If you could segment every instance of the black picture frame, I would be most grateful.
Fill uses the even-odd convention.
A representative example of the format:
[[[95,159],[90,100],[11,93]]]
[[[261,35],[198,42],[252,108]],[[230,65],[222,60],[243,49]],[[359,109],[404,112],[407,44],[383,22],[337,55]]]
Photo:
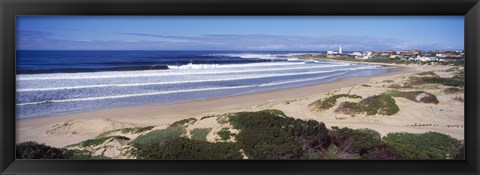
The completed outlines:
[[[57,0],[0,0],[1,17],[0,72],[0,174],[376,174],[479,174],[480,170],[479,119],[479,90],[478,83],[480,79],[479,69],[480,47],[480,5],[478,0],[295,0],[205,0],[201,1],[190,0]],[[250,16],[255,15],[465,15],[465,68],[466,72],[465,103],[465,136],[466,160],[442,160],[422,161],[418,160],[398,161],[385,161],[367,160],[361,161],[341,160],[295,161],[291,160],[273,161],[250,160],[242,161],[181,161],[149,160],[15,160],[15,19],[16,15],[246,15]]]

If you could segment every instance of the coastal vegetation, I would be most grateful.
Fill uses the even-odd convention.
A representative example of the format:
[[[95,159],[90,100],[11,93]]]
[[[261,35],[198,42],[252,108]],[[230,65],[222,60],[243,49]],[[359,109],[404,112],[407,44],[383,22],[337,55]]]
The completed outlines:
[[[316,101],[309,105],[311,106],[318,110],[325,110],[329,109],[334,106],[339,98],[347,98],[358,99],[363,97],[357,95],[343,94],[339,94],[324,98],[326,99],[321,99]]]
[[[191,137],[194,140],[206,141],[207,139],[206,140],[207,135],[211,132],[212,128],[196,128],[190,131]]]
[[[173,123],[168,127],[173,127],[182,126],[186,124],[192,124],[196,122],[198,120],[195,118],[189,118],[181,120],[180,120]]]
[[[113,130],[105,132],[97,136],[96,138],[102,138],[113,134],[118,132],[122,134],[136,134],[148,131],[153,129],[155,127],[153,126],[146,126],[148,127],[144,127],[126,128]]]
[[[400,97],[405,98],[412,101],[417,102],[429,103],[438,104],[439,102],[439,101],[435,95],[424,91],[397,91],[393,90],[395,91],[389,91],[384,94],[393,97]]]
[[[139,145],[140,144],[135,145],[135,151],[133,152],[137,159],[158,159],[181,160],[208,160],[231,159],[242,159],[239,146],[237,144],[228,142],[221,142],[213,143],[205,141],[194,140],[186,138],[180,137],[174,139],[148,143]]]
[[[465,87],[464,72],[463,70],[455,73],[454,76],[450,77],[441,77],[434,73],[430,71],[428,72],[423,72],[416,75],[418,76],[411,76],[409,77],[409,81],[407,83],[407,87],[416,86],[426,84],[438,84],[446,86],[455,87]]]
[[[398,153],[403,157],[407,159],[452,159],[463,153],[461,149],[463,146],[462,142],[451,137],[443,134],[432,132],[420,134],[404,133],[391,133],[384,137],[384,143],[390,148],[394,151]]]
[[[161,142],[167,140],[172,140],[181,137],[185,132],[185,128],[180,126],[171,126],[169,127],[164,129],[156,130],[150,132],[143,135],[139,136],[128,144],[138,147],[142,147],[140,146],[150,144],[152,143]]]
[[[78,146],[85,147],[96,146],[101,144],[108,140],[112,139],[125,140],[130,140],[130,138],[123,136],[108,136],[104,137],[98,137],[93,139],[89,139],[79,143],[80,144],[72,145],[73,146]]]
[[[89,152],[76,149],[55,148],[55,147],[48,146],[44,144],[40,144],[36,142],[29,141],[27,142],[23,142],[16,145],[16,158],[19,159],[108,159],[107,157],[101,156],[94,156]]]
[[[225,128],[227,127],[223,128],[218,132],[217,133],[220,138],[220,139],[225,141],[230,139],[233,136],[235,136],[235,134],[231,133],[229,129],[230,128]]]
[[[463,93],[464,90],[459,88],[451,87],[445,89],[442,91],[446,94],[452,94],[459,93]]]
[[[335,111],[338,112],[351,115],[362,113],[366,113],[368,115],[377,115],[375,114],[384,115],[392,115],[398,112],[399,108],[396,104],[394,99],[389,95],[383,94],[379,94],[381,95],[375,95],[364,99],[357,103],[358,102],[342,102],[339,106]]]
[[[390,133],[383,137],[376,131],[369,129],[356,129],[333,127],[329,130],[324,123],[313,120],[303,120],[271,113],[271,110],[253,112],[241,112],[222,115],[228,124],[240,132],[233,134],[227,129],[223,128],[224,133],[216,134],[234,137],[234,141],[227,139],[221,142],[210,142],[205,139],[206,135],[211,132],[211,128],[198,128],[191,131],[192,140],[185,136],[186,126],[189,122],[176,122],[185,124],[172,126],[162,129],[150,131],[128,142],[127,145],[131,146],[129,153],[138,159],[166,159],[185,160],[200,159],[204,160],[233,159],[241,159],[246,157],[250,159],[453,159],[462,157],[463,141],[455,139],[447,135],[433,132],[420,134],[408,133]],[[74,149],[56,148],[32,142],[17,143],[17,158],[36,159],[63,159],[76,158],[80,159],[91,158],[101,159],[105,156],[93,156],[91,152]],[[121,136],[109,136],[85,141],[77,145],[80,147],[97,145],[110,139],[128,139]],[[369,104],[361,103],[369,108],[375,106],[370,101],[386,98],[386,95],[366,98]]]
[[[154,126],[125,128],[112,130],[100,134],[96,137],[62,148],[56,148],[33,142],[26,142],[17,144],[17,158],[34,159],[98,159],[123,157],[140,159],[205,160],[244,159],[361,159],[374,160],[397,159],[464,159],[464,142],[444,134],[434,132],[420,133],[389,133],[383,136],[377,131],[370,129],[357,129],[333,127],[327,128],[323,122],[315,120],[303,120],[288,116],[282,110],[261,108],[262,110],[254,112],[239,112],[193,118],[188,118],[176,121],[162,129],[158,129]],[[449,70],[450,76],[445,76],[445,72],[433,71],[427,71],[406,76],[399,81],[388,80],[382,81],[383,85],[375,85],[375,88],[386,87],[379,91],[366,95],[360,93],[373,86],[365,84],[359,85],[359,95],[354,94],[353,88],[343,92],[336,91],[329,93],[324,97],[309,104],[310,109],[320,111],[334,109],[333,112],[351,115],[375,115],[396,115],[400,110],[401,97],[415,103],[439,104],[439,99],[436,95],[455,94],[447,97],[459,102],[463,102],[464,80],[464,73],[462,69],[457,68]],[[412,123],[410,127],[434,127],[439,125],[434,123]],[[455,123],[444,127],[454,127],[459,128],[464,126]],[[212,121],[207,129],[204,124]]]

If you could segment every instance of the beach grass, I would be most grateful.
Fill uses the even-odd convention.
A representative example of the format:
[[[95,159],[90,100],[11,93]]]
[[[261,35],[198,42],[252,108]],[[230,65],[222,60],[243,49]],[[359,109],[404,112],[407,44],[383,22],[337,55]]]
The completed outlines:
[[[417,102],[429,103],[438,104],[439,102],[439,101],[436,96],[436,95],[423,91],[387,91],[387,92],[383,94],[388,95],[392,97],[400,97],[405,98],[412,101]],[[420,95],[423,95],[418,99],[416,98]]]
[[[310,105],[319,110],[325,110],[329,109],[334,106],[339,98],[347,98],[358,99],[363,97],[357,95],[343,94],[338,94],[336,95],[335,95],[328,97],[327,98],[318,100],[310,104]]]
[[[112,139],[129,140],[130,140],[130,138],[123,136],[106,136],[108,137],[103,137],[91,139],[86,140],[79,143],[78,146],[84,147],[88,147],[95,146],[102,144],[106,141]]]
[[[446,88],[442,91],[446,94],[464,93],[462,92],[464,92],[464,90],[459,88],[453,87],[450,87]]]
[[[402,155],[402,157],[409,159],[452,159],[456,157],[456,155],[461,154],[462,142],[447,135],[439,133],[431,132],[421,134],[405,133],[391,133],[386,135],[383,139],[386,145],[396,152]]]
[[[197,140],[206,141],[207,139],[206,140],[207,135],[211,132],[212,128],[196,128],[190,131],[191,137],[193,140]]]
[[[430,76],[439,77],[437,74],[432,71],[428,71],[426,72],[422,72],[415,75],[422,76]]]
[[[170,140],[178,138],[183,134],[185,133],[185,128],[180,126],[173,126],[165,129],[157,130],[152,131],[144,135],[138,136],[138,137],[129,143],[132,145],[141,145],[150,143],[161,142],[166,140]]]
[[[285,113],[283,111],[275,109],[265,109],[267,110],[262,110],[263,112],[267,112],[274,115],[282,117],[286,117]]]
[[[176,121],[169,126],[170,127],[176,127],[183,126],[187,124],[193,124],[198,120],[195,118],[188,118],[186,119],[181,120],[177,121]]]
[[[398,112],[400,108],[396,105],[395,101],[390,95],[380,94],[381,95],[376,95],[368,97],[362,100],[358,103],[354,102],[345,102],[341,103],[337,109],[334,111],[352,115],[360,113],[365,113],[368,115],[377,115],[375,114],[384,115],[392,115]]]
[[[153,126],[146,126],[148,127],[144,127],[126,128],[120,129],[108,131],[98,135],[96,138],[100,138],[109,136],[117,132],[119,132],[123,134],[136,134],[151,130],[155,127]]]
[[[155,159],[178,160],[221,160],[242,159],[239,146],[237,144],[228,142],[221,142],[213,143],[205,141],[196,140],[180,137],[171,140],[167,140],[162,142],[151,142],[146,144],[136,145],[135,146],[136,149],[132,153],[139,159]]]
[[[377,131],[370,129],[356,129],[332,127],[331,131],[327,129],[324,123],[313,120],[303,120],[274,114],[268,111],[240,112],[223,115],[232,126],[239,131],[235,137],[237,142],[218,142],[214,143],[206,141],[205,137],[210,132],[212,128],[197,128],[191,131],[192,139],[186,138],[185,133],[185,126],[174,126],[159,130],[155,130],[139,136],[128,144],[132,146],[130,154],[138,159],[196,160],[211,160],[242,159],[245,155],[249,159],[387,159],[452,159],[462,157],[463,142],[446,135],[432,132],[422,134],[402,133],[390,133],[382,138]],[[73,151],[66,153],[70,150],[46,147],[37,152],[28,151],[39,146],[31,143],[21,143],[17,155],[26,157],[31,156],[52,158],[74,158],[91,157],[92,153],[84,150]],[[348,103],[361,105],[360,108],[375,108],[375,103],[381,103],[387,95],[370,96],[357,103],[350,102]],[[123,136],[109,136],[89,140],[79,143],[83,148],[103,144],[110,139],[118,139],[129,140]],[[226,136],[233,136],[228,128],[222,128]],[[377,109],[378,112],[386,109]]]
[[[371,87],[371,85],[363,84],[359,86],[366,87]]]
[[[218,132],[217,133],[221,140],[225,141],[230,139],[233,136],[235,136],[235,134],[231,133],[229,128],[223,127],[225,128],[223,128]]]

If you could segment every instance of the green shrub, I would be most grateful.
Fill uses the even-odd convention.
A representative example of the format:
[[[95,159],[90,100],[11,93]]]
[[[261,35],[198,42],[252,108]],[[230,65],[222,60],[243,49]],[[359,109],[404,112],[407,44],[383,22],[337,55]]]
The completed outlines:
[[[243,130],[237,137],[238,142],[242,147],[249,158],[254,159],[299,159],[302,155],[302,151],[300,146],[295,140],[295,138],[286,131],[279,127],[273,127],[268,129],[258,128],[254,128]]]
[[[319,153],[316,153],[320,156],[316,159],[320,158],[321,159],[334,159],[332,160],[341,159],[358,159],[360,156],[356,153],[348,152],[345,148],[336,146],[336,145],[333,144],[328,147],[328,148],[323,150]]]
[[[218,116],[216,120],[218,122],[216,123],[223,124],[227,124],[228,122],[228,116],[224,115],[220,116]]]
[[[459,160],[465,160],[465,145],[462,145],[461,149],[459,151],[454,157],[454,159]]]
[[[432,71],[428,71],[426,72],[422,72],[417,74],[417,75],[422,76],[433,76],[438,77],[438,75]]]
[[[16,158],[19,159],[64,159],[68,158],[64,155],[64,150],[48,146],[44,144],[39,144],[35,142],[29,141],[27,142],[20,143],[16,145]]]
[[[345,114],[352,115],[360,113],[366,112],[366,107],[358,103],[354,102],[350,102],[346,101],[348,102],[342,102],[339,106],[335,111],[336,112],[342,113]]]
[[[345,148],[345,150],[351,153],[357,153],[361,155],[365,154],[372,148],[377,146],[382,145],[381,136],[378,132],[370,129],[358,129],[354,130],[349,128],[342,128],[340,129],[336,129],[332,130],[331,137],[332,141],[336,146]]]
[[[387,95],[382,94],[380,95],[374,95],[360,101],[360,104],[364,106],[367,113],[367,115],[373,115],[377,114],[386,115],[392,115],[398,112],[399,108],[396,104],[395,100],[391,97]]]
[[[267,110],[262,110],[263,112],[267,112],[274,115],[281,117],[286,117],[285,113],[283,111],[275,109],[265,109]]]
[[[106,141],[113,138],[114,139],[127,140],[131,140],[127,137],[123,136],[109,136],[107,137],[103,137],[91,139],[86,140],[79,143],[79,146],[86,147],[92,146],[96,146],[102,144]]]
[[[444,72],[451,72],[459,70],[458,69],[458,67],[454,67],[444,70]]]
[[[231,133],[229,129],[230,128],[223,128],[218,132],[217,133],[219,136],[221,140],[226,140],[230,139],[231,136],[235,136],[235,134]]]
[[[180,137],[185,131],[184,127],[174,126],[176,127],[169,127],[165,129],[157,130],[152,131],[144,135],[139,136],[134,140],[129,143],[135,146],[136,145],[141,145],[151,143],[155,143],[162,142],[168,140],[172,140]]]
[[[403,159],[403,157],[399,154],[393,151],[384,144],[380,144],[382,145],[377,145],[373,147],[367,152],[361,156],[361,159],[374,160],[396,160]]]
[[[446,94],[451,94],[458,93],[462,92],[463,94],[463,89],[452,87],[451,87],[444,89],[443,93],[444,92]]]
[[[198,120],[195,118],[189,118],[181,120],[180,120],[173,123],[168,127],[180,127],[185,125],[186,124],[192,124],[196,122]]]
[[[92,156],[90,152],[86,151],[74,150],[70,150],[61,148],[57,148],[34,142],[30,141],[26,142],[23,142],[16,145],[16,158],[19,159],[108,159],[103,156]]]
[[[334,111],[352,115],[354,114],[366,112],[368,116],[369,115],[373,115],[377,114],[384,115],[392,115],[398,112],[399,108],[396,104],[395,100],[390,96],[388,95],[383,94],[379,95],[374,95],[362,100],[358,103],[352,102],[344,102],[340,104],[340,106]]]
[[[449,78],[431,77],[423,77],[422,81],[426,83],[437,84],[441,84],[445,86],[463,87],[464,87],[465,83],[465,81],[461,79],[453,78]]]
[[[357,95],[343,94],[338,94],[326,98],[322,100],[322,99],[316,101],[311,104],[313,106],[318,109],[322,110],[326,110],[329,109],[335,105],[337,101],[337,99],[342,98],[351,98],[355,99],[362,98],[362,97]]]
[[[463,145],[461,141],[444,134],[433,132],[422,133],[424,134],[402,133],[390,133],[386,135],[383,139],[384,143],[392,150],[407,159],[450,159],[454,158],[454,156],[459,154]]]
[[[126,128],[113,130],[105,132],[97,136],[96,138],[106,137],[116,132],[121,132],[123,134],[127,134],[129,133],[136,134],[151,130],[152,128],[153,130],[154,126],[146,126],[148,127],[144,127]]]
[[[73,150],[65,150],[65,152],[64,153],[68,160],[69,159],[81,160],[90,159],[109,159],[111,158],[101,155],[97,155],[95,156],[93,155],[89,152],[85,150],[81,150],[75,149]]]
[[[365,87],[371,87],[371,85],[363,84],[360,86]]]
[[[210,131],[213,129],[211,128],[196,128],[191,131],[190,130],[191,136],[191,138],[194,140],[198,140],[205,141],[207,140],[206,137]]]
[[[440,84],[446,86],[460,87],[464,87],[465,83],[465,79],[460,76],[455,76],[450,78],[436,77],[413,77],[413,76],[409,78],[409,79],[408,85],[413,85],[432,84]]]
[[[240,152],[240,148],[234,143],[221,142],[217,143],[212,143],[204,141],[194,140],[189,139],[180,137],[162,142],[154,142],[142,145],[137,145],[136,150],[132,153],[139,159],[161,159],[184,160],[207,160],[230,159],[242,159],[242,156]]]
[[[210,116],[205,116],[201,117],[200,121],[201,120],[209,118],[215,117],[215,115],[208,115]]]
[[[280,117],[264,111],[257,112],[243,112],[237,113],[229,118],[230,123],[237,129],[241,130],[236,137],[237,141],[250,159],[296,159],[304,157],[304,150],[311,148],[312,149],[319,149],[323,146],[328,146],[328,131],[323,123],[311,120],[305,121],[288,117]]]
[[[416,102],[431,103],[438,104],[439,102],[439,101],[436,96],[430,93],[423,91],[411,91],[407,92],[397,91],[389,91],[383,94],[388,95],[394,97],[400,97],[405,98],[412,101]],[[423,94],[425,95],[417,101],[417,96]]]

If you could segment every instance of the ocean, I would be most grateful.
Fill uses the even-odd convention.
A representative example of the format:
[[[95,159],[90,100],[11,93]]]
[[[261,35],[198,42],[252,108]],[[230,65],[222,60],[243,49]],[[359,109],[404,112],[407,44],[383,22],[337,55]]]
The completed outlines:
[[[49,116],[83,111],[135,105],[175,103],[195,100],[261,92],[308,85],[332,81],[345,77],[368,76],[386,73],[392,68],[375,65],[355,64],[301,59],[292,57],[292,55],[304,53],[319,53],[317,52],[257,51],[17,51],[16,112],[16,118],[23,118]]]

